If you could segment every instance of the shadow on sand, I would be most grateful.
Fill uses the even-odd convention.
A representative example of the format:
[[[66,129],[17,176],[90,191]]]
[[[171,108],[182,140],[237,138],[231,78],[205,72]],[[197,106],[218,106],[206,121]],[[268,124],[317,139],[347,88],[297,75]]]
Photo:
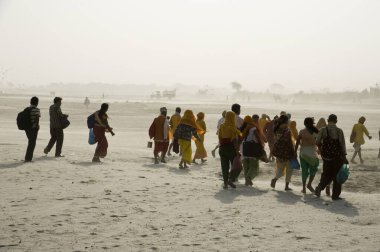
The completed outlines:
[[[254,187],[249,187],[242,185],[238,184],[236,189],[230,189],[232,188],[226,189],[221,189],[216,193],[214,197],[222,203],[227,204],[232,204],[237,197],[245,196],[246,197],[260,196],[268,192],[268,190],[265,190]]]

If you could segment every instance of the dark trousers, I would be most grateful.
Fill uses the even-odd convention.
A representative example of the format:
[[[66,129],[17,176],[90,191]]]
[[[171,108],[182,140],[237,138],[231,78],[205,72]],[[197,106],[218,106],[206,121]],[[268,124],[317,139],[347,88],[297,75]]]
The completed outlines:
[[[25,157],[25,161],[32,161],[33,157],[34,150],[36,145],[36,141],[38,133],[38,129],[36,128],[31,128],[33,129],[29,129],[25,130],[28,140],[28,144],[26,153]]]
[[[333,198],[338,198],[341,193],[341,184],[339,184],[336,180],[337,173],[338,173],[340,169],[343,164],[343,160],[340,158],[336,159],[330,160],[323,160],[323,170],[318,188],[322,190],[324,190],[326,186],[333,182],[332,197]]]
[[[64,129],[56,128],[51,128],[50,131],[51,137],[47,146],[46,149],[47,152],[51,152],[50,151],[56,142],[56,147],[55,156],[59,156],[61,154],[63,142],[64,137],[63,130]]]
[[[231,179],[236,178],[236,174],[230,174],[229,170],[232,165],[234,158],[236,154],[234,147],[229,145],[225,145],[227,146],[220,146],[219,151],[220,159],[221,163],[221,167],[223,176],[224,183],[227,183],[229,179],[229,176],[231,176]]]

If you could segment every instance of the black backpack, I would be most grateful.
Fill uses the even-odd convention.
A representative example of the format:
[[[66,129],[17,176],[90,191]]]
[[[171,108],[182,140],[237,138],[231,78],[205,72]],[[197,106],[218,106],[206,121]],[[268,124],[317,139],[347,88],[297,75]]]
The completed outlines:
[[[31,128],[32,127],[31,116],[31,109],[28,107],[19,113],[18,114],[16,119],[17,125],[19,130],[26,130]]]
[[[327,137],[323,139],[323,141],[321,147],[321,155],[323,159],[334,159],[338,158],[342,156],[342,149],[339,139],[334,139],[330,137],[329,132],[327,127],[326,126]]]

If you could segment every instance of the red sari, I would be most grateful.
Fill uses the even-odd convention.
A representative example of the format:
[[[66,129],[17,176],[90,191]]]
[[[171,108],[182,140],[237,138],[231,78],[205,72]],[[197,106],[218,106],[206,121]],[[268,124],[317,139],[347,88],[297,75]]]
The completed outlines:
[[[104,127],[97,125],[95,125],[93,129],[94,135],[95,135],[95,139],[97,142],[97,146],[95,152],[95,156],[102,158],[103,158],[107,155],[108,143],[105,133],[106,129]]]

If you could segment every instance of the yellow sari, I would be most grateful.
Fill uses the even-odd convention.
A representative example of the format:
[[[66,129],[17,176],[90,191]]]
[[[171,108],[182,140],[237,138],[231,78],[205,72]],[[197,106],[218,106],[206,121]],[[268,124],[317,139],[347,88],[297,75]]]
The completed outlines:
[[[205,113],[201,112],[197,114],[197,118],[198,117],[196,122],[199,127],[204,132],[198,136],[200,136],[200,140],[196,139],[195,138],[196,151],[194,157],[194,159],[202,159],[207,157],[207,152],[204,146],[204,137],[206,130],[206,125],[204,121],[204,114]]]

